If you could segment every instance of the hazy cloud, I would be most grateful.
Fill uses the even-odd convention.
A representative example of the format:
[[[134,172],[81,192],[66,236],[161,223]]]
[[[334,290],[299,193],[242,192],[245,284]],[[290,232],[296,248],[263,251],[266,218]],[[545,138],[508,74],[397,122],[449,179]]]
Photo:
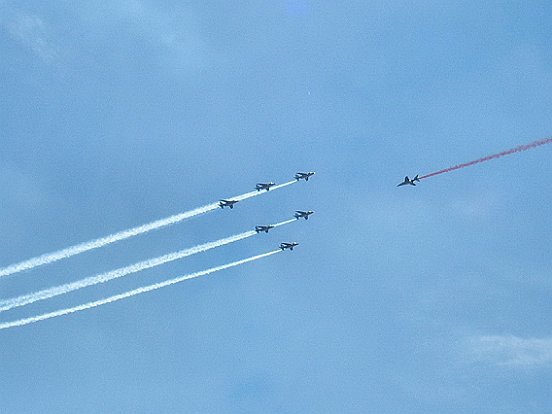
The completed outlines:
[[[157,57],[162,65],[170,65],[179,68],[192,68],[202,66],[206,59],[207,44],[203,39],[198,28],[198,18],[191,12],[189,7],[166,9],[154,3],[141,0],[126,0],[118,2],[92,3],[78,8],[78,15],[91,26],[92,31],[101,32],[113,28],[131,34],[137,42],[148,44],[159,52]]]
[[[552,364],[552,338],[524,338],[513,336],[507,336],[494,335],[490,336],[479,336],[471,340],[471,348],[477,360],[489,361],[498,365],[517,367],[536,367]]]
[[[2,7],[3,17],[0,17],[0,25],[4,31],[8,33],[11,38],[30,50],[37,56],[46,62],[51,62],[56,58],[57,53],[47,25],[42,18],[36,15],[23,13],[9,8],[4,4],[0,3],[0,7]]]

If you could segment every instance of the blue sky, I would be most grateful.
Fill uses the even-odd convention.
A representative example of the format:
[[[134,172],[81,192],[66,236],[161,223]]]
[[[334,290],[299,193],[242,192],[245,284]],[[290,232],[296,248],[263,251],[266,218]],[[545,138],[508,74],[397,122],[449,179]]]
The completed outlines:
[[[318,2],[303,0],[183,2],[178,1],[50,2],[0,0],[0,184],[3,194],[0,206],[0,265],[5,265],[248,191],[260,180],[286,181],[298,170],[317,170],[315,179],[240,203],[233,211],[217,211],[168,228],[1,280],[0,295],[5,298],[81,278],[287,218],[296,208],[317,210],[311,220],[106,284],[1,314],[2,322],[70,306],[270,250],[282,240],[299,240],[298,250],[78,314],[0,332],[0,405],[5,412],[108,412],[289,413],[322,412],[381,413],[546,412],[552,404],[552,356],[550,256],[552,219],[549,212],[552,146],[538,149],[429,179],[415,188],[395,188],[405,174],[423,174],[550,135],[552,68],[549,2],[372,1]]]

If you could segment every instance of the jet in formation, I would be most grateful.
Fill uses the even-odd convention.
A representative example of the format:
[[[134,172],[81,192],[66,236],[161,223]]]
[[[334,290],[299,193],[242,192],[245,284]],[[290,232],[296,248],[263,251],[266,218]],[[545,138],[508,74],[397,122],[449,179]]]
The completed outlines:
[[[294,177],[297,181],[303,179],[306,181],[308,181],[311,176],[315,175],[315,172],[297,172]]]
[[[409,178],[407,175],[404,180],[404,181],[398,184],[397,187],[405,185],[409,185],[416,186],[415,182],[421,182],[417,174],[413,179],[409,179]]]
[[[308,217],[314,213],[314,211],[296,211],[294,215],[295,218],[298,219],[303,218],[308,221]]]
[[[275,184],[274,182],[271,182],[267,183],[257,183],[255,188],[258,191],[264,190],[269,191],[271,186],[272,187],[276,185]]]
[[[261,225],[259,226],[255,226],[255,231],[258,233],[263,232],[268,233],[270,229],[273,229],[274,227],[274,225]]]
[[[287,249],[293,251],[294,247],[298,246],[299,243],[295,242],[287,243],[288,242],[284,242],[280,244],[280,249],[283,251]]]
[[[227,200],[223,199],[219,201],[219,207],[223,209],[225,207],[230,207],[230,209],[233,209],[234,205],[235,204],[239,202],[239,200]]]

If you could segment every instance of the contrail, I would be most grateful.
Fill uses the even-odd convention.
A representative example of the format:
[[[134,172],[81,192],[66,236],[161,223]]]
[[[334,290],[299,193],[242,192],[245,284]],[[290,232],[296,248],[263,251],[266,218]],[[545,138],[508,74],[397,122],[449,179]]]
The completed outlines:
[[[0,313],[14,308],[23,306],[65,294],[84,288],[106,282],[158,266],[235,242],[251,237],[257,234],[255,231],[248,231],[242,233],[218,240],[198,245],[193,247],[150,259],[127,266],[93,276],[88,277],[75,282],[68,283],[17,297],[0,301]],[[273,225],[277,227],[294,222],[296,220],[288,220]]]
[[[479,159],[465,163],[457,165],[444,169],[428,174],[418,177],[421,179],[429,178],[430,177],[460,169],[476,164],[499,158],[508,155],[529,150],[546,144],[552,143],[552,138],[547,138],[513,148],[499,153],[483,157]]]
[[[6,276],[27,270],[33,269],[37,267],[64,259],[132,237],[175,224],[189,218],[203,214],[217,209],[219,206],[218,201],[192,210],[161,219],[126,230],[93,240],[62,249],[55,252],[44,254],[0,269],[0,277]],[[254,197],[265,193],[268,191],[253,191],[231,198],[231,199],[240,201]],[[271,191],[288,186],[296,182],[295,180],[272,187]]]
[[[182,276],[165,281],[132,290],[106,298],[69,308],[59,310],[27,318],[9,322],[0,323],[0,330],[15,327],[22,326],[41,321],[89,309],[117,301],[158,289],[191,279],[207,275],[216,272],[234,267],[270,256],[278,253],[282,250],[277,250],[258,255],[216,267]]]

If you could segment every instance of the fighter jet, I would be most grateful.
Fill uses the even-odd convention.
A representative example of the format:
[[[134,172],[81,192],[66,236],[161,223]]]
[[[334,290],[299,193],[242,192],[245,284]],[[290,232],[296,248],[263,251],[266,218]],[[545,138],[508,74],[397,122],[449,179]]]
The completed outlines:
[[[298,219],[303,218],[306,220],[308,220],[308,218],[312,213],[313,215],[314,211],[296,211],[294,215],[295,218]]]
[[[299,243],[295,242],[288,243],[284,242],[280,244],[280,249],[283,251],[287,249],[293,251],[293,250],[296,245],[297,247]]]
[[[413,179],[409,179],[409,178],[407,175],[404,180],[404,181],[397,185],[397,187],[405,185],[409,185],[416,186],[415,182],[419,182],[420,180],[417,174]]]
[[[264,190],[269,191],[271,186],[272,187],[276,185],[275,184],[274,182],[271,182],[267,183],[257,183],[256,186],[256,190],[259,191]]]
[[[227,200],[223,199],[219,201],[219,207],[222,208],[226,207],[230,207],[230,209],[233,209],[235,203],[236,204],[240,200]]]
[[[311,176],[315,175],[315,172],[297,172],[294,177],[297,181],[303,179],[306,181],[308,181]]]
[[[268,233],[270,229],[274,228],[274,225],[261,225],[259,226],[255,226],[255,231],[258,233],[263,232]]]

